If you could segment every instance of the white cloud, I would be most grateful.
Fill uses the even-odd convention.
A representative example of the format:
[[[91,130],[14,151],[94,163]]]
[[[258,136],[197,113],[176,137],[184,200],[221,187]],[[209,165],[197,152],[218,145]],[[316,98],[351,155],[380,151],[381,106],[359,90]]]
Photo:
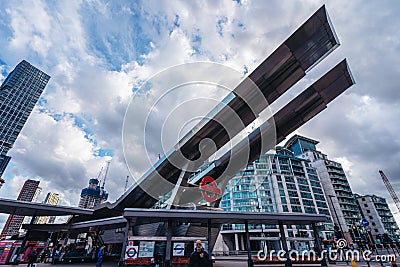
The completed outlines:
[[[1,196],[16,196],[22,177],[40,178],[47,189],[63,193],[63,203],[77,205],[80,191],[89,178],[97,175],[105,159],[95,154],[98,149],[113,149],[114,153],[107,182],[111,200],[116,199],[122,192],[128,172],[123,159],[121,137],[123,117],[133,89],[138,87],[152,75],[172,65],[199,60],[220,62],[240,71],[246,67],[251,71],[316,10],[322,5],[322,1],[242,1],[241,5],[233,1],[176,1],[113,2],[93,1],[86,2],[76,1],[28,1],[24,2],[2,1],[0,5],[0,32],[5,36],[0,41],[0,58],[11,68],[24,58],[53,76],[43,97],[46,101],[41,108],[42,112],[33,113],[12,150],[14,165],[6,171],[11,178],[0,192]],[[399,38],[395,34],[400,24],[398,16],[392,15],[400,8],[397,2],[376,3],[329,1],[327,7],[342,46],[308,74],[306,80],[286,95],[292,97],[307,83],[311,82],[347,55],[357,83],[350,91],[329,105],[328,109],[298,132],[321,141],[320,149],[331,157],[343,161],[354,190],[361,193],[369,192],[372,184],[380,194],[388,195],[376,174],[378,168],[387,169],[393,179],[399,177],[398,150],[400,143],[398,137],[399,93],[396,79],[399,75],[399,58],[394,56],[399,52]],[[140,175],[139,167],[135,174]]]

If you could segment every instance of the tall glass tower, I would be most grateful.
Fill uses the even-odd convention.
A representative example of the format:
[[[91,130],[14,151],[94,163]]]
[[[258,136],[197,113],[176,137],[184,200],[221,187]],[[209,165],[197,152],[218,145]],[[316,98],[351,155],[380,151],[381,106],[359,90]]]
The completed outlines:
[[[333,217],[335,225],[339,229],[346,240],[351,241],[351,233],[353,225],[360,226],[361,218],[361,214],[347,177],[341,164],[331,160],[323,153],[317,150],[316,145],[320,142],[300,135],[295,135],[286,142],[285,147],[294,152],[294,155],[300,158],[310,160],[310,165],[317,169],[318,174],[321,180],[321,184],[327,197],[327,201],[329,208],[334,216]]]
[[[1,178],[11,158],[7,154],[12,147],[17,137],[38,100],[49,80],[50,76],[33,66],[28,62],[23,59],[7,77],[0,88],[0,186],[5,180]]]

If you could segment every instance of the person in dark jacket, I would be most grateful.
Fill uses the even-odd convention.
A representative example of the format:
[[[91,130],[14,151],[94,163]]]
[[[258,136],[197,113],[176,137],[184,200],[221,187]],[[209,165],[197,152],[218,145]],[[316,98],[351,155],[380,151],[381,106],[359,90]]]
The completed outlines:
[[[38,256],[36,249],[32,250],[28,255],[28,263],[27,267],[33,267],[37,260],[37,256]]]
[[[191,253],[190,258],[189,266],[192,267],[206,267],[210,266],[210,259],[209,255],[204,249],[200,240],[197,240],[196,243],[195,251]]]
[[[103,244],[98,253],[98,260],[96,264],[96,267],[101,267],[103,260],[105,249],[106,246],[104,245]]]

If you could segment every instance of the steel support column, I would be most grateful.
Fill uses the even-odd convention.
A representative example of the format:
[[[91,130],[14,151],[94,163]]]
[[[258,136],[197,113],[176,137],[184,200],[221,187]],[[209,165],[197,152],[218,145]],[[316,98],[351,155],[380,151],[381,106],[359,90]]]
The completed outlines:
[[[248,222],[246,219],[245,224],[245,228],[246,240],[246,244],[248,256],[248,265],[249,267],[253,267],[254,265],[253,258],[252,260],[251,250],[250,239],[248,226]]]
[[[123,266],[124,264],[125,254],[127,243],[129,242],[128,240],[130,224],[130,220],[128,217],[127,220],[126,227],[124,233],[124,239],[123,237],[124,242],[122,246],[122,248],[119,262],[118,266]]]
[[[20,254],[19,252],[20,256],[25,250],[25,246],[27,241],[28,241],[31,229],[27,229],[25,236],[21,245]],[[31,219],[29,224],[32,225],[34,224],[34,220],[35,221],[37,216],[36,215],[36,210],[35,212]],[[19,256],[18,255],[18,260],[20,260]]]
[[[283,226],[283,222],[281,221],[279,221],[279,226],[281,241],[282,245],[282,249],[286,252],[286,257],[287,259],[285,263],[285,267],[292,267],[292,263],[290,257],[286,239],[285,232]]]
[[[327,263],[326,259],[323,253],[322,252],[322,246],[321,241],[319,237],[319,232],[317,228],[316,223],[313,223],[311,224],[315,240],[315,246],[317,255],[320,257],[322,256],[321,266],[328,266]]]
[[[207,236],[208,243],[208,251],[210,263],[210,267],[213,267],[212,254],[211,243],[212,239],[211,226],[211,219],[208,219],[207,228],[208,226],[208,238]]]
[[[167,225],[166,240],[166,244],[165,267],[170,267],[171,265],[172,239],[172,221],[170,220],[168,220]]]

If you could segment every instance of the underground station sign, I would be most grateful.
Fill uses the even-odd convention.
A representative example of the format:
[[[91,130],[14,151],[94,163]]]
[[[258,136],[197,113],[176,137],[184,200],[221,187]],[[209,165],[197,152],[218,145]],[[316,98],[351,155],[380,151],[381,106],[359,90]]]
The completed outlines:
[[[125,259],[136,259],[138,256],[138,246],[127,246],[126,248]]]
[[[203,198],[208,202],[215,202],[221,195],[221,191],[218,187],[217,184],[213,178],[209,176],[205,176],[207,177],[204,177],[202,181],[201,180],[200,188]]]

